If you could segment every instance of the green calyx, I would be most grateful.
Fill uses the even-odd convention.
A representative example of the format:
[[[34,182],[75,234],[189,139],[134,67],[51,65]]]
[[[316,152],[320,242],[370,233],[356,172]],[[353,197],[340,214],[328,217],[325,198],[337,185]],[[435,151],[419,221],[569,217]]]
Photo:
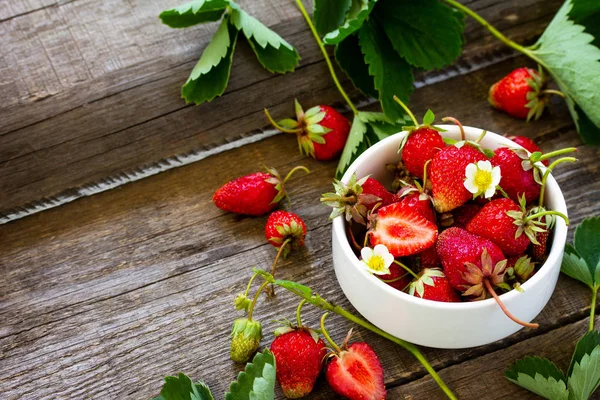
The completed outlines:
[[[481,255],[481,270],[477,265],[467,262],[465,264],[465,270],[462,274],[463,279],[467,282],[462,296],[476,296],[475,300],[482,300],[487,298],[489,294],[486,285],[487,280],[492,286],[501,288],[506,290],[510,290],[510,286],[504,282],[504,275],[506,271],[507,263],[506,259],[500,261],[494,265],[491,257],[485,248]]]
[[[527,123],[530,119],[538,120],[543,113],[545,108],[549,103],[552,95],[558,95],[564,98],[566,97],[564,93],[556,90],[551,90],[547,89],[548,80],[544,73],[544,71],[542,67],[538,65],[538,73],[533,72],[533,70],[528,69],[531,78],[526,80],[531,90],[527,93],[526,98],[529,102],[524,106],[529,109],[526,119]]]
[[[281,245],[283,245],[286,240],[289,241],[290,246],[285,246],[285,249],[283,251],[283,257],[286,257],[290,250],[294,249],[294,250],[298,249],[302,245],[305,234],[304,233],[303,227],[294,220],[292,220],[289,224],[285,224],[277,225],[276,228],[277,231],[281,237],[272,237],[268,239],[271,242]]]
[[[335,179],[333,183],[335,192],[324,193],[319,201],[333,208],[329,218],[333,219],[341,215],[345,216],[346,221],[350,222],[352,220],[361,224],[366,225],[366,219],[368,210],[365,204],[372,204],[381,200],[379,197],[368,194],[362,194],[363,190],[362,186],[368,178],[368,176],[361,178],[359,181],[354,173],[347,184]]]
[[[272,125],[277,129],[283,132],[297,135],[300,152],[304,155],[314,157],[314,143],[322,144],[326,143],[324,136],[332,130],[320,124],[326,116],[326,112],[322,111],[320,106],[316,106],[311,108],[305,112],[296,98],[295,103],[296,120],[289,118],[275,122],[266,109],[265,114]]]
[[[246,294],[242,293],[239,293],[234,300],[234,305],[237,310],[243,310],[247,313],[251,304],[251,299],[248,298]]]
[[[519,237],[524,233],[532,243],[538,245],[539,243],[536,238],[537,233],[546,231],[546,225],[543,221],[536,220],[527,216],[526,203],[525,195],[519,197],[519,204],[521,209],[518,211],[514,210],[505,212],[508,216],[514,219],[514,223],[518,228],[515,234],[515,239]]]
[[[311,172],[305,167],[303,166],[297,166],[290,170],[284,179],[282,181],[280,174],[275,168],[265,167],[266,171],[272,176],[264,180],[274,186],[278,193],[271,202],[270,204],[277,204],[287,197],[284,185],[291,177],[296,171],[301,170],[307,173]]]
[[[262,326],[260,322],[255,320],[250,320],[247,318],[241,318],[234,321],[231,335],[232,337],[230,352],[230,357],[234,362],[243,363],[247,362],[258,349],[262,335]]]
[[[440,269],[425,268],[419,275],[418,279],[414,281],[410,284],[409,291],[409,295],[414,295],[415,291],[421,298],[424,294],[425,286],[426,285],[433,287],[434,285],[433,277],[445,277],[444,273]]]

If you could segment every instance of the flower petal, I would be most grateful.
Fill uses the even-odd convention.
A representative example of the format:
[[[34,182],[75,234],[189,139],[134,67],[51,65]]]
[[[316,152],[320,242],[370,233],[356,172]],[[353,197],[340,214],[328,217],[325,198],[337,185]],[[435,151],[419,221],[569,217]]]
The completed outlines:
[[[484,196],[486,198],[492,198],[494,195],[496,191],[496,185],[490,185],[486,190]]]
[[[382,256],[382,257],[390,253],[387,247],[383,244],[379,244],[375,246],[373,250],[374,254]]]
[[[468,180],[473,181],[475,176],[477,172],[477,166],[473,163],[469,164],[468,164],[465,170],[465,175],[467,179]]]
[[[464,181],[464,186],[469,192],[474,194],[477,193],[478,193],[479,189],[477,185],[474,183],[472,179],[468,179]]]
[[[481,170],[491,172],[492,170],[492,166],[490,161],[489,160],[486,160],[482,161],[478,161],[477,163],[477,167]]]
[[[382,255],[386,268],[390,268],[389,267],[394,261],[394,257],[392,254],[388,253],[389,254]]]
[[[494,187],[498,185],[501,179],[501,170],[499,166],[497,166],[492,169],[492,186],[494,186]]]
[[[365,247],[361,249],[361,256],[364,262],[367,263],[368,263],[369,259],[373,256],[373,249],[372,249],[368,247]]]

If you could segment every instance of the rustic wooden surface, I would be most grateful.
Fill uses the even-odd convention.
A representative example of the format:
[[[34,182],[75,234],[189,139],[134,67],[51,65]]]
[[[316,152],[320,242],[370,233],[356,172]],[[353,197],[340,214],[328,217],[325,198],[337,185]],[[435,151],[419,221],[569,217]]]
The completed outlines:
[[[304,218],[309,229],[306,248],[286,259],[279,275],[310,285],[325,297],[351,309],[335,281],[331,261],[328,210],[318,203],[319,194],[329,190],[336,163],[322,163],[300,157],[294,137],[278,135],[210,156],[195,163],[0,226],[0,399],[112,398],[146,399],[159,392],[163,377],[182,371],[194,379],[205,379],[218,399],[241,368],[228,360],[228,336],[233,318],[232,299],[245,285],[253,267],[269,268],[276,251],[264,241],[264,218],[242,218],[219,211],[210,201],[214,190],[229,179],[260,169],[264,163],[284,171],[301,164],[311,168],[308,176],[297,175],[290,181],[291,209]],[[318,102],[340,103],[326,75],[324,65],[294,7],[284,1],[242,2],[300,48],[302,67],[292,75],[272,76],[258,70],[246,48],[238,52],[228,93],[211,104],[189,108],[179,99],[178,88],[195,61],[211,28],[172,31],[158,25],[155,16],[165,3],[76,0],[58,2],[9,0],[0,11],[0,28],[9,45],[3,53],[2,107],[0,111],[0,211],[27,210],[37,201],[102,181],[108,176],[122,176],[166,157],[217,148],[224,143],[261,134],[263,106],[271,106],[279,116],[291,112],[290,101],[295,95],[308,104]],[[535,398],[501,377],[509,363],[526,355],[548,356],[565,368],[575,342],[586,329],[590,293],[584,286],[562,275],[552,299],[537,319],[540,330],[524,330],[499,342],[468,350],[421,349],[460,399]],[[565,106],[558,100],[542,121],[526,124],[491,110],[485,101],[487,87],[510,70],[528,62],[503,50],[471,22],[466,32],[470,42],[458,67],[423,77],[410,105],[420,115],[429,107],[439,116],[452,115],[469,125],[484,127],[494,132],[535,137],[544,151],[580,144]],[[370,342],[381,357],[391,399],[440,399],[445,398],[417,361],[399,347],[359,328],[355,338]],[[555,175],[564,192],[573,225],[600,211],[600,155],[596,149],[580,147],[578,164],[560,166]],[[532,41],[561,3],[526,0],[514,2],[483,0],[469,3],[519,41]],[[298,299],[279,289],[277,298],[261,302],[256,314],[265,324],[264,346],[269,344],[275,319],[292,318]],[[335,315],[329,318],[332,336],[340,341],[351,325]],[[336,399],[322,379],[310,399]],[[307,305],[304,320],[316,325],[321,311]]]

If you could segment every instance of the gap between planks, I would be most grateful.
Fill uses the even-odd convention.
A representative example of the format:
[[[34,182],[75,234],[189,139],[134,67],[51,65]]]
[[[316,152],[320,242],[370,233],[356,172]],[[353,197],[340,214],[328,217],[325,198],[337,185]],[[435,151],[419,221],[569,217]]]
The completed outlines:
[[[207,149],[200,149],[166,158],[140,168],[111,175],[104,179],[81,186],[70,189],[56,196],[42,198],[34,202],[0,213],[0,225],[23,218],[30,215],[67,204],[80,198],[94,195],[173,169],[191,164],[220,153],[264,140],[281,133],[274,129],[260,129],[255,131],[241,135],[238,139]],[[413,83],[416,89],[446,81],[454,78],[472,73],[518,56],[515,52],[500,51],[480,61],[460,63],[438,72],[427,74],[421,79]],[[376,99],[364,99],[356,104],[361,108],[376,104]],[[345,106],[343,111],[348,112],[350,107]],[[315,64],[324,63],[323,59]]]

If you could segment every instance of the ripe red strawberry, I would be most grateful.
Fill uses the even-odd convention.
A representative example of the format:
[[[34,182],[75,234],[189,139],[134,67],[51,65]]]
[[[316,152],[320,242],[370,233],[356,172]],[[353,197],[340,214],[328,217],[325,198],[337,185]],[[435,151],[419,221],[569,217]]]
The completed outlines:
[[[380,207],[383,207],[399,201],[401,199],[396,195],[388,191],[380,182],[373,178],[369,177],[362,184],[362,193],[366,195],[372,195],[380,199],[370,203],[364,203],[370,211],[377,203],[381,203]]]
[[[539,152],[542,153],[542,152],[538,145],[530,138],[523,136],[509,136],[508,138],[517,144],[521,146],[531,153]],[[547,159],[542,161],[543,165],[548,166],[549,162]]]
[[[277,123],[273,120],[265,108],[265,114],[273,126],[283,132],[296,134],[298,139],[300,150],[303,155],[309,155],[318,160],[328,160],[332,159],[340,154],[344,147],[350,131],[350,122],[343,116],[330,106],[322,105],[315,106],[304,112],[299,102],[295,99],[295,107],[297,120],[289,119],[282,120]]]
[[[430,165],[430,176],[432,187],[432,195],[437,212],[441,213],[451,211],[464,204],[473,197],[473,194],[466,189],[464,185],[467,165],[488,159],[480,150],[468,144],[464,144],[460,148],[456,146],[448,146],[439,151],[434,157]]]
[[[378,278],[388,285],[396,289],[401,291],[405,289],[411,283],[412,277],[410,274],[397,264],[394,263],[389,266],[390,274],[384,275],[376,275]]]
[[[280,330],[276,331],[277,336],[271,344],[270,349],[274,355],[277,363],[276,375],[277,379],[281,386],[284,394],[288,398],[299,398],[308,395],[312,390],[321,370],[323,360],[327,353],[326,347],[323,341],[312,331],[306,328],[290,328],[286,331]]]
[[[525,199],[528,205],[539,198],[541,186],[536,180],[534,175],[535,166],[525,170],[522,164],[530,162],[523,159],[522,156],[527,157],[527,155],[519,155],[517,151],[504,147],[494,150],[494,155],[491,160],[492,165],[500,167],[502,177],[501,178],[499,185],[513,201],[518,202],[521,195],[525,195]]]
[[[418,212],[431,222],[436,223],[436,216],[434,211],[432,202],[430,196],[417,190],[412,190],[414,191],[406,192],[401,197],[400,204],[408,208],[413,209]]]
[[[425,165],[427,161],[431,160],[438,151],[446,145],[438,131],[430,127],[422,126],[408,133],[408,138],[402,149],[402,160],[407,170],[414,176],[423,179]]]
[[[386,398],[386,391],[384,383],[384,372],[380,362],[374,350],[365,342],[355,342],[348,346],[344,345],[339,353],[333,356],[326,368],[326,379],[332,389],[338,394],[352,400],[380,400]]]
[[[304,241],[306,234],[306,226],[303,220],[296,214],[286,211],[279,210],[272,213],[268,219],[265,228],[265,236],[270,243],[277,248],[281,247],[285,243],[289,243],[284,250],[284,257],[290,249],[297,249],[304,245]]]
[[[550,236],[550,230],[553,228],[555,221],[554,217],[546,215],[539,218],[540,226],[545,230],[537,233],[536,238],[538,243],[534,243],[531,248],[530,251],[532,257],[535,262],[544,262],[548,255],[548,244]],[[530,215],[545,210],[540,207],[533,207],[529,212]]]
[[[417,297],[434,301],[447,302],[460,302],[461,300],[460,296],[452,287],[442,271],[437,269],[424,269],[420,274],[418,279],[412,283],[409,290],[409,294]]]
[[[493,107],[503,111],[514,117],[528,120],[532,118],[537,119],[542,115],[545,107],[549,101],[549,95],[552,91],[545,90],[546,80],[539,73],[532,69],[528,68],[519,68],[514,70],[502,79],[491,86],[489,92],[488,100]]]
[[[420,252],[434,245],[437,237],[438,230],[435,224],[424,217],[418,212],[399,203],[395,203],[379,209],[377,214],[371,216],[370,241],[372,245],[383,244],[387,247],[390,253],[395,257],[409,256]]]
[[[222,210],[239,214],[257,216],[263,215],[268,213],[278,206],[279,202],[285,198],[286,194],[283,185],[291,176],[296,171],[300,169],[309,172],[305,167],[300,166],[292,169],[283,181],[281,179],[278,172],[272,168],[267,168],[268,173],[258,172],[235,179],[227,183],[218,189],[214,194],[212,199],[215,205]]]
[[[503,198],[490,201],[469,222],[466,226],[466,230],[477,235],[490,240],[500,247],[505,256],[509,257],[518,255],[524,253],[531,242],[524,230],[526,228],[523,224],[519,225],[514,223],[518,221],[523,221],[524,216],[522,210],[512,199]],[[535,233],[531,232],[531,233],[535,239]]]
[[[463,229],[452,227],[440,233],[436,246],[437,253],[441,260],[444,272],[452,287],[460,291],[468,282],[462,277],[466,270],[465,263],[472,263],[481,268],[481,254],[485,248],[493,260],[494,265],[498,262],[506,258],[499,247],[489,240],[469,232]]]

